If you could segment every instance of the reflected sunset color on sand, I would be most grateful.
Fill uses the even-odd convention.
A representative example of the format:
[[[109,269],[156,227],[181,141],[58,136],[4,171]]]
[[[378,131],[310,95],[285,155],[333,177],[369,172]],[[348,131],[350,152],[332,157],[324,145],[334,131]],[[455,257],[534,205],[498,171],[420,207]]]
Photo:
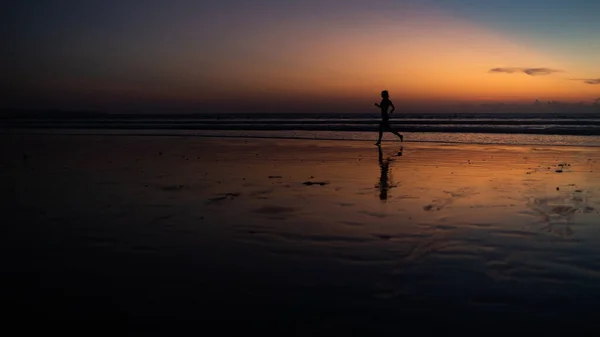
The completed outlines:
[[[134,322],[146,325],[148,316],[158,314],[165,320],[187,322],[202,311],[206,320],[250,320],[253,327],[263,327],[270,318],[280,323],[304,319],[306,331],[322,331],[325,321],[361,331],[385,322],[380,333],[394,332],[424,317],[452,325],[456,319],[477,319],[479,323],[520,318],[528,326],[561,314],[563,324],[579,324],[587,330],[597,302],[576,302],[582,296],[593,300],[598,295],[598,211],[600,207],[599,152],[593,147],[483,145],[385,142],[381,148],[361,142],[342,141],[213,139],[204,138],[97,136],[13,136],[19,147],[5,150],[5,166],[14,168],[4,181],[16,203],[10,213],[28,225],[13,229],[13,251],[22,255],[27,247],[35,246],[33,268],[43,275],[58,272],[70,277],[29,290],[42,297],[64,288],[75,297],[63,301],[57,312],[69,313],[76,309],[84,318],[92,308],[77,307],[75,298],[87,300],[99,290],[103,298],[93,300],[101,318],[109,318],[111,301],[118,301]],[[70,144],[69,155],[56,150]],[[31,237],[32,231],[42,231],[47,235]],[[366,310],[378,314],[371,318],[363,316]],[[54,303],[42,300],[40,310]],[[16,288],[15,297],[26,289]]]

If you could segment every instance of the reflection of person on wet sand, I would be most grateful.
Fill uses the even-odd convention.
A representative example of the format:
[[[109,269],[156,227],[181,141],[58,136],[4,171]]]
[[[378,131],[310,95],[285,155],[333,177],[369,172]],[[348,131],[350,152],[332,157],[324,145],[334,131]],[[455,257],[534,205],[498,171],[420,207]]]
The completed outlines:
[[[384,130],[389,131],[398,136],[401,142],[403,141],[403,136],[399,133],[393,129],[389,123],[389,114],[391,114],[395,111],[395,107],[392,102],[389,98],[389,94],[387,90],[383,90],[381,94],[382,99],[380,103],[375,103],[375,107],[376,106],[381,109],[381,117],[382,119],[379,126],[379,136],[377,141],[374,145],[380,145],[381,143],[383,132]],[[388,111],[391,106],[392,108],[388,115]]]
[[[378,146],[379,157],[378,155],[380,169],[381,169],[378,187],[380,192],[379,195],[379,199],[383,201],[387,200],[389,185],[389,169],[390,159],[389,157],[384,160],[382,151],[381,146]]]
[[[379,200],[386,201],[388,197],[388,192],[389,188],[393,187],[391,180],[391,173],[389,165],[393,159],[389,157],[384,159],[382,150],[381,146],[378,146],[378,157],[380,169],[381,170],[380,175],[378,187],[380,192],[379,195]],[[403,147],[401,147],[398,153],[398,156],[402,156]]]

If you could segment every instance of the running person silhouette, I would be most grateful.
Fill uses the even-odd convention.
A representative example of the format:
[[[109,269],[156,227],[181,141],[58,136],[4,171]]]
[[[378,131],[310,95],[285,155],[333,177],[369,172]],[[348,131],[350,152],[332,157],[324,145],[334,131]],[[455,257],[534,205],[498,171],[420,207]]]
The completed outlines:
[[[403,136],[399,133],[393,129],[389,123],[389,114],[391,114],[395,111],[395,107],[392,102],[389,98],[389,94],[387,90],[382,90],[381,95],[382,99],[380,103],[375,103],[375,105],[381,109],[381,117],[382,119],[379,126],[379,136],[377,142],[374,144],[380,146],[384,129],[391,132],[400,138],[401,143],[403,140]],[[388,115],[388,110],[391,105],[391,110]]]

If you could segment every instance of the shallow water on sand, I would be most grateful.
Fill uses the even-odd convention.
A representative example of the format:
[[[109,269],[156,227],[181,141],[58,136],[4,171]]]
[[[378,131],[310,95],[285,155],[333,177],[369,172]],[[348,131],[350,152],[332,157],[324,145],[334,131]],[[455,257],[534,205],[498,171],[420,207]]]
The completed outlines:
[[[213,130],[179,129],[154,129],[150,128],[128,129],[97,129],[75,128],[63,129],[43,128],[33,129],[6,129],[1,131],[6,134],[26,134],[83,135],[150,136],[185,137],[205,137],[253,139],[251,138],[314,140],[324,141],[341,140],[347,141],[370,142],[375,140],[377,136],[377,130],[369,131],[335,131],[313,130],[276,130],[228,129]],[[522,130],[514,130],[515,133],[479,133],[466,130],[462,132],[406,132],[401,128],[397,128],[405,137],[406,143],[418,142],[424,143],[470,144],[509,145],[571,146],[589,146],[600,147],[600,136],[596,135],[542,134],[526,133]],[[388,141],[397,142],[396,136],[390,133],[384,133],[383,138],[384,142]]]
[[[2,177],[4,200],[9,200],[7,212],[15,221],[7,229],[6,255],[13,256],[6,269],[18,313],[64,318],[126,320],[145,325],[160,322],[211,320],[247,321],[264,329],[266,321],[279,322],[296,334],[359,331],[369,334],[395,334],[424,318],[428,323],[421,328],[435,327],[434,323],[470,325],[515,320],[551,330],[561,323],[571,331],[596,328],[595,318],[600,309],[600,152],[597,148],[406,143],[385,145],[380,149],[367,143],[335,141],[67,136],[9,136],[12,146],[3,146]]]

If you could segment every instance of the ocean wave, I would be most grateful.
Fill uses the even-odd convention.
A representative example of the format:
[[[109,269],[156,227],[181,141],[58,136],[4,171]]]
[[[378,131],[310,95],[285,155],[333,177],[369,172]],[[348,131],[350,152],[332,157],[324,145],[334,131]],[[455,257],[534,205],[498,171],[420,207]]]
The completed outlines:
[[[373,132],[378,130],[378,122],[362,123],[291,123],[287,121],[282,121],[278,123],[157,123],[140,122],[130,123],[108,123],[52,122],[18,123],[5,126],[9,129],[27,128],[32,129],[121,129],[138,130],[142,129],[155,130],[225,130],[290,131],[345,131],[356,132],[360,131]],[[393,126],[400,131],[408,132],[487,133],[547,134],[552,135],[574,135],[589,136],[600,135],[600,125],[584,123],[556,124],[548,124],[548,120],[541,123],[524,124],[514,123],[480,123],[476,124],[456,123],[425,123],[414,124],[399,122],[391,122]]]
[[[177,130],[200,131],[204,130],[225,131],[305,131],[354,132],[374,132],[378,130],[379,118],[378,114],[330,114],[318,115],[307,113],[305,114],[225,114],[165,115],[101,115],[37,116],[33,117],[19,116],[0,119],[0,124],[4,130],[35,129],[52,129],[73,130],[77,129],[108,130]],[[497,134],[530,134],[592,136],[600,136],[600,119],[598,114],[562,114],[558,113],[534,114],[494,114],[490,113],[464,114],[401,114],[393,114],[391,123],[398,131],[417,133],[474,133]]]
[[[334,131],[286,130],[200,130],[150,129],[51,129],[22,129],[5,131],[5,133],[30,134],[72,135],[113,136],[154,136],[177,137],[208,137],[249,139],[300,140],[333,141],[374,142],[377,136],[377,132],[355,131],[348,131],[344,132]],[[586,147],[600,147],[600,136],[555,135],[541,134],[522,134],[512,133],[508,134],[492,133],[460,133],[454,132],[446,133],[440,132],[418,133],[403,132],[405,137],[405,143],[399,143],[392,134],[384,134],[384,143],[399,144],[419,142],[449,144],[479,144],[512,145],[573,146]]]

